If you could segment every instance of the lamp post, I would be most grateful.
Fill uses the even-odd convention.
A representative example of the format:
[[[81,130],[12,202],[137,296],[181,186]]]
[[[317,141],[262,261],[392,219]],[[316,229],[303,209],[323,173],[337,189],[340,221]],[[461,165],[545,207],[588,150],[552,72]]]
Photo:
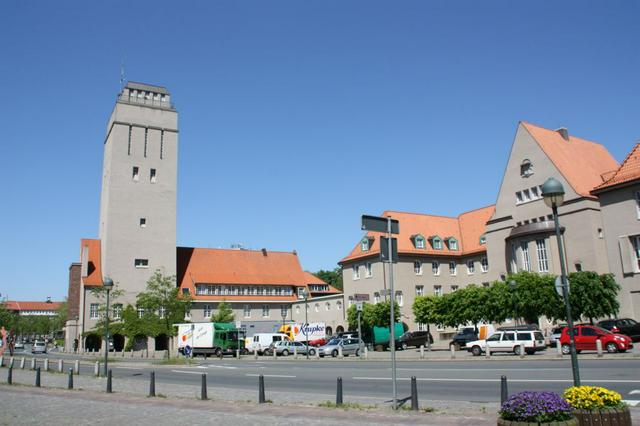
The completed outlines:
[[[552,209],[555,225],[555,232],[557,241],[560,260],[562,291],[564,301],[568,327],[568,333],[570,340],[570,347],[572,371],[573,375],[574,386],[580,386],[579,368],[575,344],[573,322],[571,314],[571,309],[569,297],[567,277],[563,245],[561,239],[560,228],[558,216],[558,207],[563,204],[565,191],[560,181],[550,177],[542,186],[542,195],[546,204]]]
[[[287,308],[284,306],[282,306],[281,309],[282,327],[283,333],[284,331],[285,322],[287,315]]]
[[[103,286],[106,291],[106,300],[105,323],[105,353],[104,372],[104,376],[107,377],[108,371],[108,363],[109,341],[109,301],[110,291],[113,286],[113,281],[110,277],[105,277],[103,281]]]
[[[305,304],[305,321],[304,332],[305,336],[306,356],[307,361],[309,358],[309,350],[308,329],[308,293],[306,289],[301,289],[301,294],[304,300]]]
[[[510,280],[509,285],[510,288],[512,292],[513,303],[514,307],[514,325],[518,325],[517,316],[517,307],[516,290],[516,286],[517,284],[515,280]]]

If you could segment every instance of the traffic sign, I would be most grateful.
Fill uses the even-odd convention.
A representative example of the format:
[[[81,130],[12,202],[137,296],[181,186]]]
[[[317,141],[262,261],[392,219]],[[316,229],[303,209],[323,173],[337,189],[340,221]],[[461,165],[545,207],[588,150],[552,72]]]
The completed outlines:
[[[372,216],[366,215],[362,215],[362,230],[374,231],[379,232],[388,233],[388,218],[382,217]],[[399,234],[399,221],[391,218],[391,234]]]
[[[555,281],[555,288],[560,297],[564,297],[563,291],[562,286],[563,288],[562,280],[561,276],[558,276]],[[569,284],[567,280],[567,295],[569,292]]]
[[[359,301],[357,302],[356,303],[356,308],[358,312],[362,312],[363,308],[363,302]]]
[[[389,256],[388,252],[389,250],[388,237],[381,237],[380,246],[381,250],[380,251],[380,257],[382,262],[389,262]],[[394,263],[397,263],[398,259],[398,255],[397,240],[396,238],[392,238],[392,254],[391,258]]]

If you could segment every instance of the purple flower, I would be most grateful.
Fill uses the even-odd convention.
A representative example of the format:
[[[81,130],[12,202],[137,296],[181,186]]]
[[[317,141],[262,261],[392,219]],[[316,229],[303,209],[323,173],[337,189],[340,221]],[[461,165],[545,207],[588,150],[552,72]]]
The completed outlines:
[[[538,392],[526,391],[511,396],[502,406],[500,412],[501,418],[507,420],[529,422],[548,422],[568,420],[572,417],[572,407],[559,395],[553,392]]]

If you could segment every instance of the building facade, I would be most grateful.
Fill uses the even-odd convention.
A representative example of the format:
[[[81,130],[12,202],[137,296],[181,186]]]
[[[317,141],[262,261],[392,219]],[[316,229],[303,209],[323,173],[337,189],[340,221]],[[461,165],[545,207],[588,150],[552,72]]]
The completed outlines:
[[[401,307],[401,320],[412,330],[426,327],[413,321],[411,307],[416,295],[443,294],[470,284],[486,285],[495,280],[504,280],[510,272],[528,271],[556,275],[560,275],[560,264],[551,209],[543,202],[541,186],[550,176],[558,179],[565,187],[565,200],[559,211],[563,243],[569,272],[588,270],[600,273],[614,273],[624,289],[620,294],[621,316],[633,316],[638,306],[638,278],[640,251],[640,240],[636,241],[635,236],[640,234],[640,186],[640,180],[626,179],[622,188],[616,182],[608,186],[601,186],[621,166],[602,145],[570,135],[567,129],[550,130],[521,121],[517,129],[495,205],[450,218],[415,213],[385,212],[382,216],[389,216],[400,221],[398,244],[399,261],[394,265],[395,299]],[[343,268],[344,293],[349,305],[359,299],[375,303],[384,299],[388,264],[380,262],[378,243],[381,234],[369,232],[340,263]],[[452,330],[439,329],[435,338],[448,339]]]

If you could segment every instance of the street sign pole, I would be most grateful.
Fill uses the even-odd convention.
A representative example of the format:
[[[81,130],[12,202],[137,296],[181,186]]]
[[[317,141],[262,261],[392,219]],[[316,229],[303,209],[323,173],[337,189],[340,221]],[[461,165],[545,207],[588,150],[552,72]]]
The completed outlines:
[[[395,342],[395,317],[394,313],[395,297],[393,275],[393,261],[392,238],[392,219],[388,215],[387,220],[388,246],[389,278],[390,302],[390,342],[392,371],[392,381],[393,399],[392,406],[393,410],[397,410],[397,394],[396,371]]]
[[[359,354],[360,356],[363,350],[362,345],[361,323],[361,317],[362,311],[363,305],[362,307],[362,302],[357,302],[357,311],[358,329],[359,349]]]

